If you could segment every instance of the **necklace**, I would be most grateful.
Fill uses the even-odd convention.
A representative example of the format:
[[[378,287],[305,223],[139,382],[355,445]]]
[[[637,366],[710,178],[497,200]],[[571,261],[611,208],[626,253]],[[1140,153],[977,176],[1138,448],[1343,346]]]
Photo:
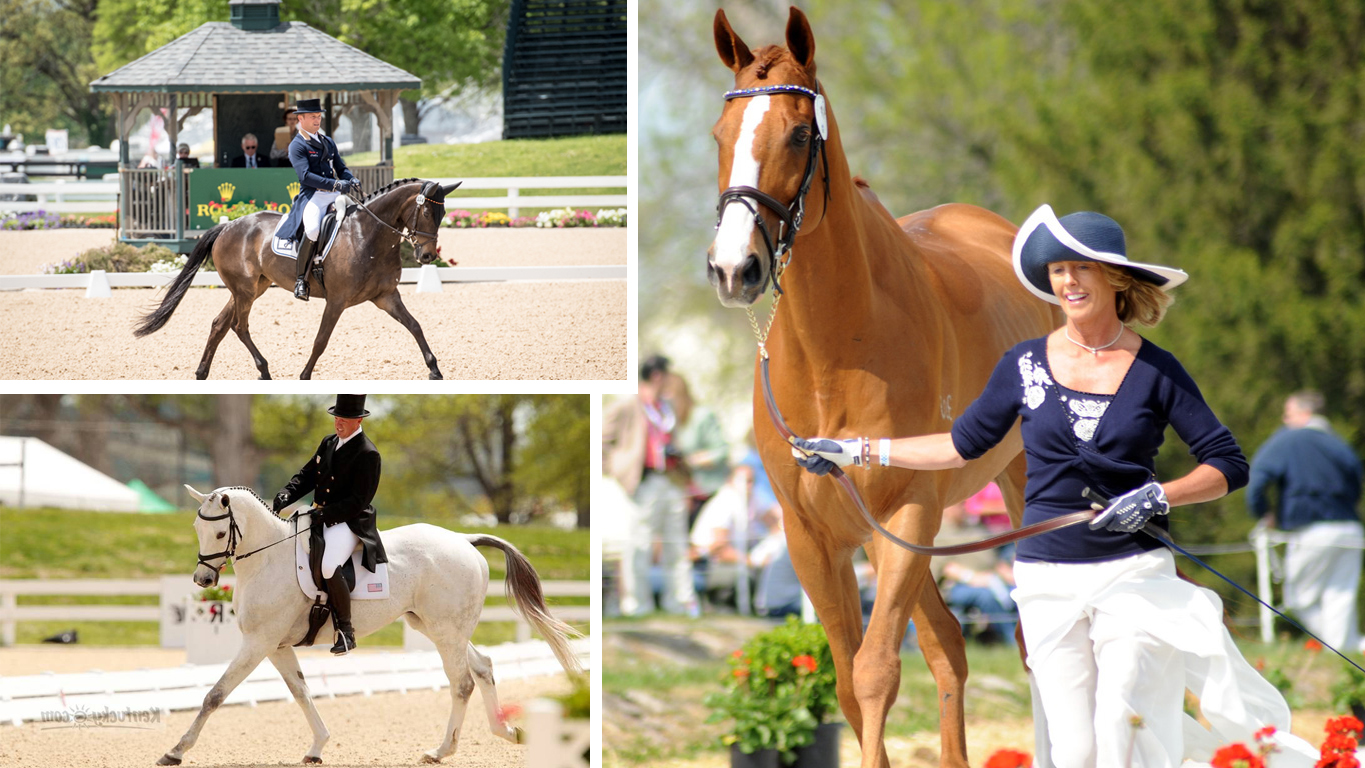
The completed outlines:
[[[1123,334],[1125,327],[1121,324],[1119,333],[1109,343],[1099,346],[1092,347],[1082,343],[1073,338],[1069,332],[1069,328],[1064,328],[1064,333],[1067,339],[1072,343],[1090,352],[1093,356],[1097,356],[1099,351],[1106,349],[1117,343]]]

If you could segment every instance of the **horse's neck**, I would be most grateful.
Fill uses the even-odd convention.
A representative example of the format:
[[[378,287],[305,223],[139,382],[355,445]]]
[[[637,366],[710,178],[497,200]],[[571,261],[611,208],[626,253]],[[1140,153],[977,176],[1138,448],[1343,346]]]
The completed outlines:
[[[241,537],[236,546],[236,551],[242,555],[282,540],[291,533],[292,526],[272,513],[255,500],[238,497],[234,499],[234,516],[241,531]],[[257,553],[239,562],[234,560],[234,571],[242,578],[247,578],[264,567],[281,551],[292,553],[292,549],[282,544]]]
[[[802,347],[801,355],[813,358],[814,366],[833,356],[863,354],[849,338],[864,339],[894,330],[878,324],[886,322],[880,297],[895,295],[908,306],[932,304],[928,291],[933,281],[919,256],[906,253],[904,232],[881,204],[865,196],[855,185],[836,135],[831,137],[824,150],[829,153],[830,196],[828,202],[813,193],[806,202],[806,225],[814,224],[815,228],[796,238],[782,284],[783,296],[775,323],[775,336]]]

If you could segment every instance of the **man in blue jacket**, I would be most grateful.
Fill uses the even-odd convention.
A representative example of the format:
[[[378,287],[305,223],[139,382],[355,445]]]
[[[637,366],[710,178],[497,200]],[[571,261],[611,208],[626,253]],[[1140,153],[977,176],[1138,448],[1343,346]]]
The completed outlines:
[[[1289,396],[1284,407],[1284,428],[1276,432],[1258,451],[1251,463],[1247,500],[1251,513],[1260,519],[1270,515],[1270,524],[1286,531],[1289,539],[1285,558],[1284,605],[1298,616],[1305,626],[1333,647],[1356,651],[1359,639],[1355,598],[1361,575],[1361,548],[1365,541],[1365,532],[1356,509],[1362,493],[1362,464],[1350,447],[1334,433],[1322,414],[1325,399],[1316,391],[1302,391]],[[1273,488],[1279,499],[1274,509],[1269,495]]]
[[[296,298],[307,302],[309,295],[307,274],[322,218],[328,207],[338,196],[359,190],[359,184],[342,159],[335,143],[321,132],[322,110],[319,99],[300,99],[296,103],[299,130],[289,145],[289,160],[298,175],[301,189],[293,201],[290,212],[277,230],[278,236],[297,242],[303,229],[304,241],[298,245],[297,278],[294,293]]]

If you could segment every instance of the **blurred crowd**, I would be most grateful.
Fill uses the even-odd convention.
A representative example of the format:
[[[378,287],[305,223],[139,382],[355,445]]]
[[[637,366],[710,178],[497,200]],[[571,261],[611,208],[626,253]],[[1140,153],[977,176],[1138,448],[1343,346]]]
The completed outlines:
[[[656,612],[695,616],[705,613],[733,612],[778,618],[802,612],[802,591],[786,547],[781,510],[754,446],[752,432],[738,445],[728,441],[715,411],[694,399],[685,378],[657,354],[642,361],[637,395],[612,402],[604,414],[602,440],[603,471],[611,500],[604,532],[604,613],[608,616],[638,616]],[[946,601],[962,621],[965,632],[987,642],[1014,642],[1015,609],[1009,594],[1013,582],[1010,548],[954,558],[935,558],[932,567]],[[939,543],[977,540],[1010,527],[999,491],[993,484],[964,503],[946,509]],[[865,613],[870,613],[877,578],[865,560],[856,567]]]

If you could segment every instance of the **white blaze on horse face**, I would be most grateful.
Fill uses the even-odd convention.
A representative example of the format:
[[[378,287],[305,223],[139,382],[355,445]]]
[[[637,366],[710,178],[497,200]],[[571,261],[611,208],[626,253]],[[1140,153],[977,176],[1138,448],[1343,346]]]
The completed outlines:
[[[715,241],[712,260],[716,268],[731,275],[740,270],[748,253],[755,226],[754,215],[745,205],[732,203],[723,210]],[[765,94],[750,98],[744,112],[739,135],[734,148],[731,172],[728,187],[745,186],[757,188],[759,177],[760,163],[755,155],[756,133],[770,107],[770,97]]]

